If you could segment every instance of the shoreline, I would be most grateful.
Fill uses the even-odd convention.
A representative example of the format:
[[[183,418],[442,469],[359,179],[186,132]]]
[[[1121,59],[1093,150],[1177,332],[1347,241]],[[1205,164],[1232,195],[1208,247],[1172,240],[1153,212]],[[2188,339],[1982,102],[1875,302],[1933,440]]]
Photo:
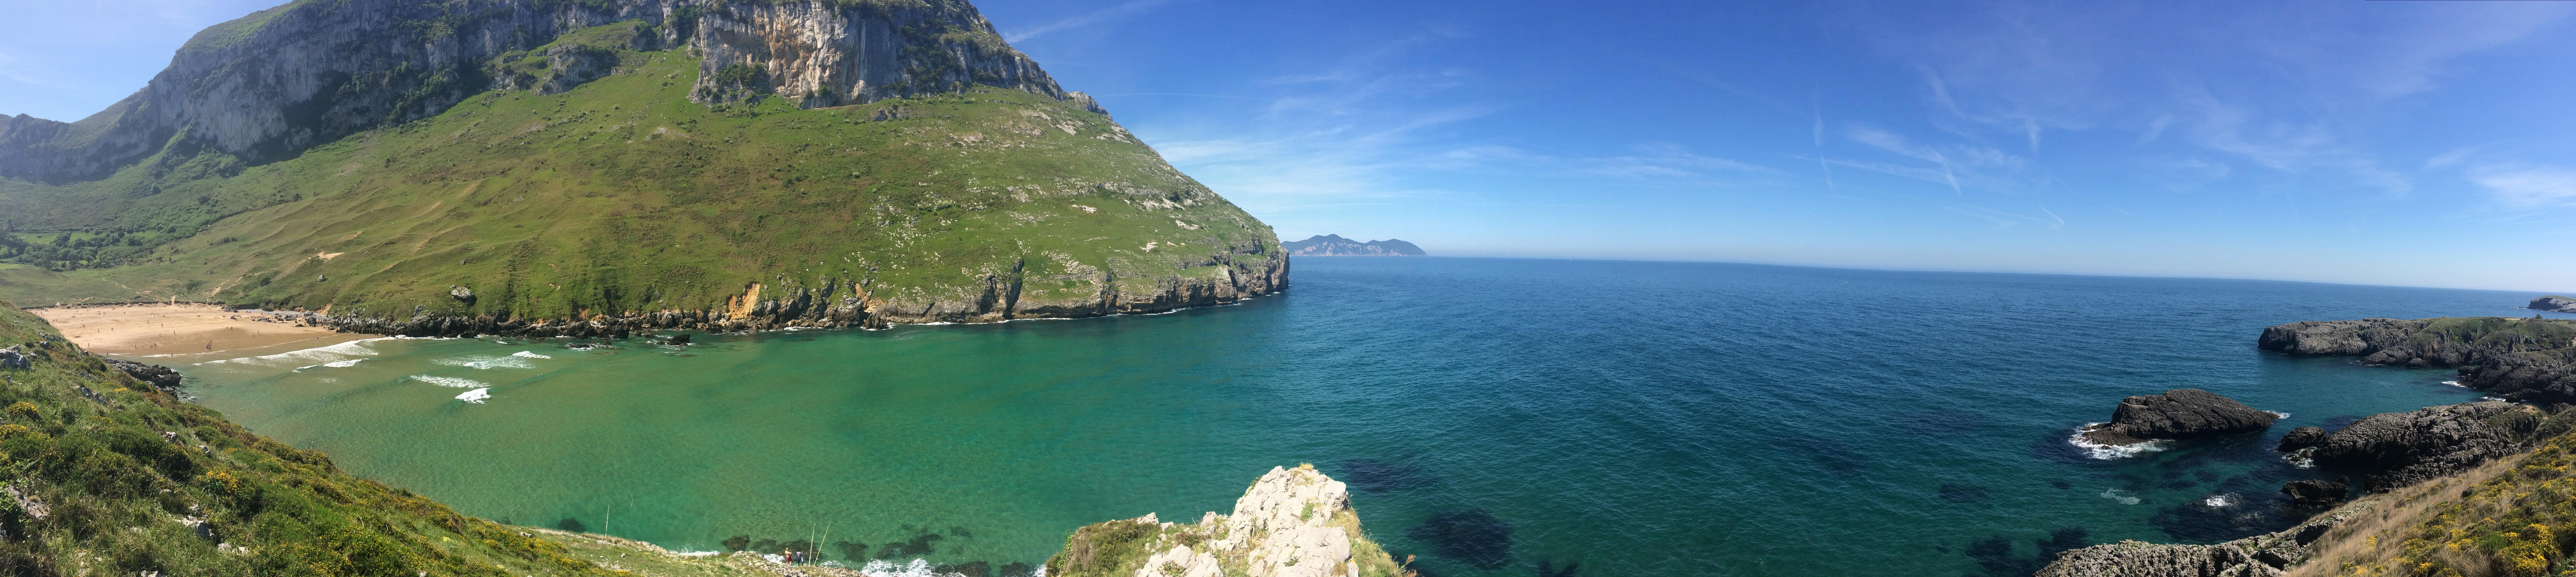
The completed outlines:
[[[204,303],[127,303],[66,305],[24,309],[56,328],[66,339],[83,348],[100,354],[145,357],[216,355],[240,351],[289,347],[297,349],[325,346],[374,336],[274,320],[270,315],[228,310],[219,305]]]

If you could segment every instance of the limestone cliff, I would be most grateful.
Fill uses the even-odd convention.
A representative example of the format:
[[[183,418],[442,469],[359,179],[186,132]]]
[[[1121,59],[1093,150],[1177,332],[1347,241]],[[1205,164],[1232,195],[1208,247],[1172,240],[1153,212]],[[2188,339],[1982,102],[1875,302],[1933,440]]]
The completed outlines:
[[[1172,166],[1080,93],[1067,92],[963,0],[301,0],[211,28],[193,38],[146,88],[101,113],[71,124],[27,117],[0,118],[0,214],[18,229],[96,232],[74,245],[0,254],[32,266],[0,281],[0,296],[54,303],[184,299],[307,313],[302,321],[379,334],[611,335],[642,329],[741,330],[1083,317],[1224,304],[1285,289],[1289,262],[1270,228]]]
[[[1066,550],[1048,559],[1046,575],[1058,577],[1116,576],[1121,577],[1397,577],[1411,574],[1367,537],[1349,504],[1347,487],[1305,464],[1295,469],[1275,468],[1254,482],[1228,516],[1209,511],[1195,524],[1164,523],[1152,515],[1085,526],[1068,539]]]
[[[776,93],[811,107],[864,103],[916,93],[958,92],[978,83],[1024,90],[1100,110],[1088,97],[1065,92],[1036,64],[1001,41],[990,24],[965,0],[604,0],[572,3],[541,0],[348,0],[328,2],[295,1],[209,28],[189,40],[145,88],[101,112],[71,124],[19,115],[0,119],[0,177],[47,181],[96,178],[168,146],[210,148],[256,161],[285,155],[369,128],[433,116],[475,93],[512,82],[488,60],[548,44],[569,31],[633,19],[649,26],[633,43],[635,48],[680,47],[703,56],[692,100],[702,102]]]

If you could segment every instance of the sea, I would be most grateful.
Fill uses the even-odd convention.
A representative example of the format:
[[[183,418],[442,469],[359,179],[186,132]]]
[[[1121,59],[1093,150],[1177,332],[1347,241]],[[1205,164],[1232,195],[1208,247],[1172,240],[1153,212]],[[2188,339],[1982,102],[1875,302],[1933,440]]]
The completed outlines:
[[[2532,293],[2236,280],[1888,271],[1713,263],[1427,258],[1298,258],[1288,291],[1238,304],[1151,315],[988,324],[694,335],[689,347],[574,339],[376,339],[237,359],[174,359],[197,400],[264,435],[329,454],[344,469],[493,520],[614,535],[696,552],[814,542],[828,561],[881,574],[1017,575],[1043,563],[1079,525],[1150,514],[1182,523],[1223,511],[1264,471],[1309,463],[1351,487],[1351,502],[1371,536],[1424,576],[2025,575],[2062,549],[2125,540],[2207,544],[2287,527],[2315,511],[2294,510],[2277,490],[2284,481],[2334,476],[2269,450],[2292,426],[2341,426],[2365,415],[2477,400],[2449,371],[2365,365],[2348,358],[2294,358],[2256,350],[2263,327],[2300,320],[2528,315]],[[2128,451],[2072,442],[2077,427],[2106,420],[2120,398],[2191,386],[2287,415],[2264,434]]]

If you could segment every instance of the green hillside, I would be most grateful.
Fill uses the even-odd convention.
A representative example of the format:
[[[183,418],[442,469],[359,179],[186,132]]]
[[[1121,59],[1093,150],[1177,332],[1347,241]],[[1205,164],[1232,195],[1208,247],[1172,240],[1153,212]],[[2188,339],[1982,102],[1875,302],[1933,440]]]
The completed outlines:
[[[1267,226],[1171,167],[1107,117],[1050,97],[990,86],[837,108],[798,109],[786,97],[739,105],[692,104],[687,99],[700,63],[687,50],[635,51],[621,48],[644,25],[634,21],[567,33],[554,44],[494,59],[493,68],[531,77],[548,75],[543,57],[549,47],[615,54],[615,73],[557,94],[495,89],[469,98],[431,118],[377,128],[257,166],[182,139],[109,178],[54,184],[0,179],[0,205],[13,213],[0,258],[28,266],[0,270],[0,296],[36,302],[189,299],[392,319],[416,314],[530,319],[628,315],[663,310],[749,311],[753,303],[786,291],[858,291],[868,306],[922,311],[892,317],[897,322],[996,319],[989,311],[1023,302],[1021,316],[1088,316],[1081,306],[1109,294],[1113,300],[1218,283],[1275,259],[1284,268],[1277,242]],[[942,310],[987,310],[983,318],[944,319]]]
[[[0,342],[30,354],[28,368],[0,368],[0,485],[0,573],[12,575],[373,575],[620,575],[539,532],[464,516],[424,497],[349,476],[319,452],[298,450],[244,430],[215,413],[127,376],[72,346],[39,319],[0,301]]]

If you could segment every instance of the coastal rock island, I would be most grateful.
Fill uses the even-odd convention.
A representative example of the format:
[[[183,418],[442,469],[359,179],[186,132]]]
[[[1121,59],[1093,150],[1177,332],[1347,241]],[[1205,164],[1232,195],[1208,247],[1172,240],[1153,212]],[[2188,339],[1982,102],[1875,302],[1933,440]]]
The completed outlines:
[[[2564,312],[2576,312],[2576,299],[2555,295],[2550,295],[2534,299],[2525,307],[2534,310]]]
[[[2085,430],[2082,435],[2091,442],[2108,445],[2125,445],[2157,440],[2178,440],[2246,433],[2264,430],[2280,417],[2276,414],[2254,409],[2232,399],[2195,388],[2169,390],[2162,394],[2129,396],[2123,399],[2115,409],[2111,421]]]
[[[1316,235],[1305,240],[1284,243],[1283,247],[1293,256],[1426,256],[1426,252],[1411,243],[1396,239],[1374,240],[1363,243],[1335,235]]]
[[[1065,90],[964,0],[759,1],[354,0],[290,3],[207,29],[185,44],[143,90],[76,123],[21,116],[0,118],[0,210],[17,230],[79,231],[80,242],[0,247],[0,257],[31,266],[0,268],[0,296],[31,303],[192,302],[301,313],[302,323],[376,334],[598,336],[652,329],[746,330],[1101,316],[1221,304],[1284,290],[1288,256],[1268,226],[1166,162],[1085,94]]]
[[[2492,317],[2444,318],[2404,320],[2380,318],[2289,323],[2265,328],[2258,341],[2259,349],[2301,356],[2358,356],[2363,363],[2424,368],[2457,368],[2461,386],[2493,393],[2516,402],[2543,403],[2576,403],[2576,320]]]

